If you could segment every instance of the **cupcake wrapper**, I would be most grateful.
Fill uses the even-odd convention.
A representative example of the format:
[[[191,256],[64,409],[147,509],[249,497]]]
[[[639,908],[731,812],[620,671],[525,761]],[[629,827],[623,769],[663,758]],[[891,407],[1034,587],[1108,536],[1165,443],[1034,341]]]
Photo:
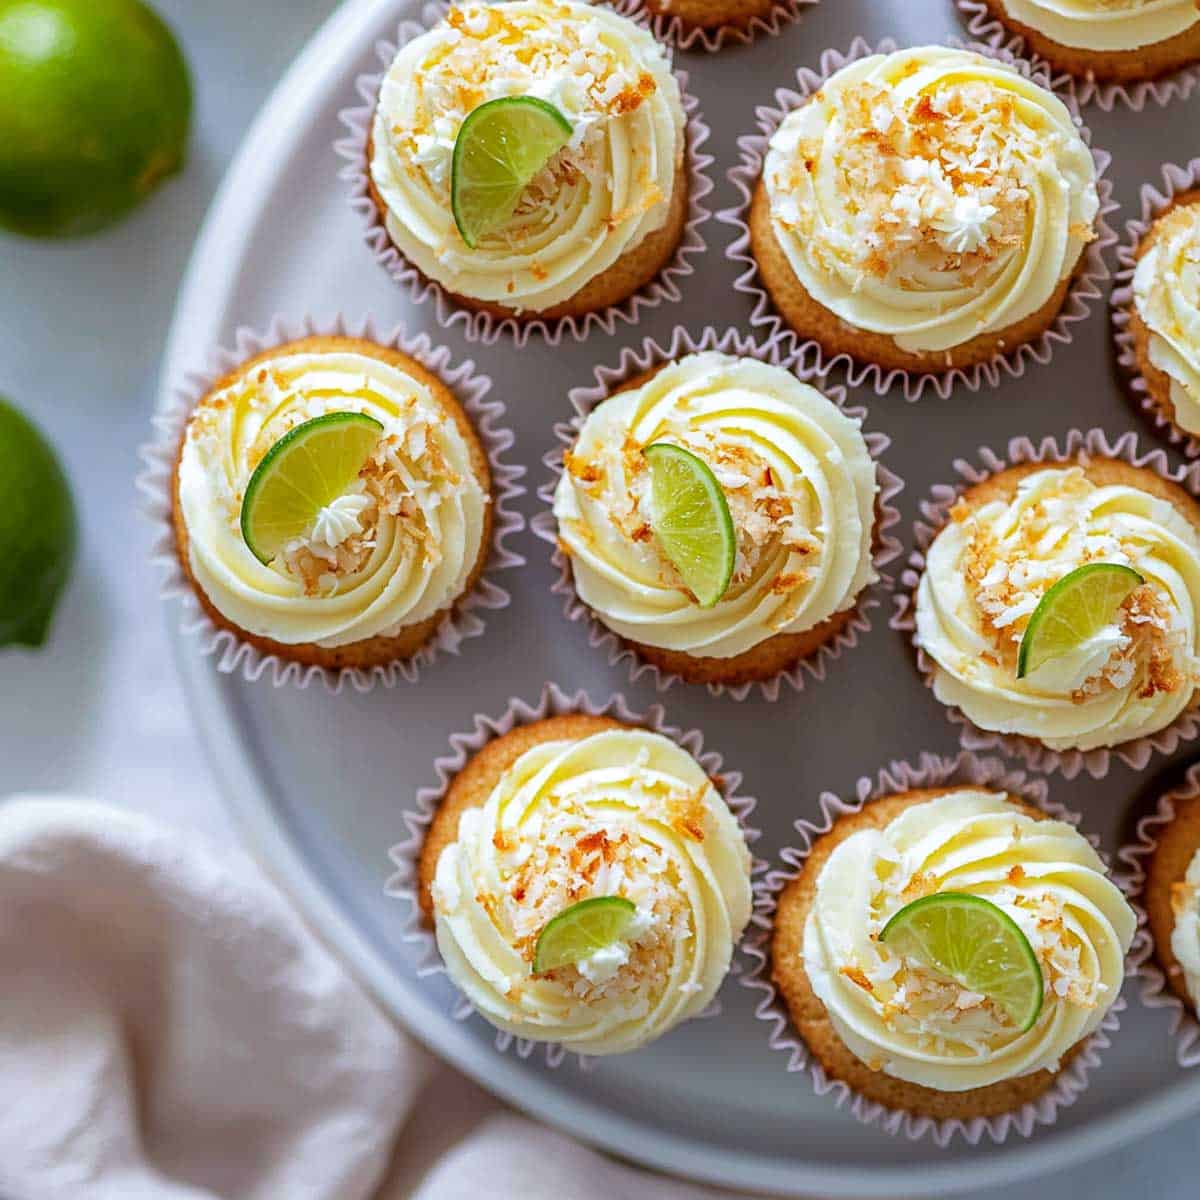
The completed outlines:
[[[1153,80],[1127,82],[1105,81],[1056,72],[1054,67],[1038,54],[1027,50],[1024,38],[1008,29],[991,14],[983,0],[954,0],[971,36],[994,49],[1003,49],[1030,62],[1037,70],[1054,75],[1054,88],[1071,96],[1080,107],[1093,103],[1106,113],[1121,105],[1139,113],[1149,104],[1164,106],[1174,101],[1186,99],[1200,82],[1200,66],[1192,65]]]
[[[1136,268],[1138,247],[1155,219],[1165,211],[1177,194],[1200,186],[1200,158],[1194,158],[1185,165],[1165,164],[1161,170],[1163,182],[1162,191],[1151,184],[1143,184],[1140,190],[1140,217],[1126,221],[1126,233],[1117,249],[1118,269],[1114,276],[1114,288],[1111,298],[1111,317],[1118,364],[1127,378],[1132,400],[1154,427],[1184,454],[1190,457],[1200,456],[1200,435],[1190,435],[1164,416],[1153,402],[1137,361],[1132,334],[1129,329],[1129,308],[1133,300],[1132,282]]]
[[[915,590],[925,566],[925,555],[934,538],[949,519],[949,510],[963,490],[1011,466],[1026,463],[1062,463],[1084,456],[1118,459],[1132,466],[1148,468],[1200,498],[1200,463],[1174,469],[1161,449],[1140,451],[1135,433],[1125,432],[1112,441],[1104,431],[1094,428],[1085,432],[1069,430],[1062,446],[1051,436],[1036,444],[1025,436],[1009,440],[1006,459],[984,446],[977,451],[979,466],[960,458],[953,464],[962,481],[957,486],[937,485],[920,507],[923,518],[914,524],[914,548],[897,590],[891,627],[910,635],[917,652],[918,668],[926,685],[932,689],[935,664],[916,641]],[[1194,706],[1186,710],[1162,731],[1109,748],[1056,751],[1029,737],[988,732],[976,727],[958,708],[946,707],[947,718],[959,728],[959,742],[967,751],[996,750],[1021,758],[1032,769],[1047,773],[1058,771],[1071,780],[1084,771],[1097,780],[1106,776],[1114,757],[1136,770],[1144,769],[1154,752],[1169,754],[1200,733],[1200,715]]]
[[[1074,1103],[1117,1029],[1125,1001],[1119,996],[1095,1032],[1090,1035],[1080,1052],[1061,1070],[1052,1088],[1037,1100],[999,1117],[939,1120],[889,1108],[852,1091],[844,1082],[829,1077],[793,1027],[785,1003],[770,978],[770,943],[779,894],[786,883],[797,877],[815,842],[843,816],[857,812],[869,801],[902,791],[953,784],[983,785],[1021,796],[1051,816],[1077,826],[1079,815],[1048,799],[1046,781],[1030,777],[995,758],[979,758],[964,752],[951,759],[923,752],[916,763],[893,762],[873,779],[860,777],[853,800],[844,800],[828,792],[820,794],[820,821],[812,822],[802,818],[793,823],[801,841],[779,853],[784,867],[769,871],[755,883],[755,914],[742,948],[750,967],[739,978],[740,984],[759,994],[755,1016],[770,1026],[769,1046],[787,1054],[787,1072],[808,1071],[817,1095],[833,1094],[837,1107],[847,1107],[857,1120],[914,1141],[928,1137],[945,1148],[957,1134],[974,1146],[986,1136],[1000,1144],[1012,1131],[1028,1138],[1037,1126],[1054,1124],[1059,1110]]]
[[[144,466],[137,482],[143,512],[156,528],[151,560],[162,569],[160,595],[181,600],[184,631],[193,637],[202,655],[215,657],[218,671],[239,674],[250,683],[265,675],[278,687],[288,684],[306,688],[317,678],[334,694],[348,684],[360,692],[417,681],[422,670],[443,653],[458,654],[462,642],[484,632],[484,613],[508,607],[511,597],[493,578],[497,572],[524,565],[525,559],[508,547],[508,539],[525,528],[525,520],[511,504],[527,490],[518,483],[526,468],[508,463],[503,456],[514,444],[514,434],[503,425],[505,404],[487,399],[491,378],[477,371],[472,360],[454,364],[447,349],[435,346],[425,333],[410,338],[400,325],[385,337],[378,336],[370,318],[353,324],[340,315],[330,320],[273,318],[265,333],[239,328],[231,348],[217,348],[203,368],[185,376],[168,407],[154,417],[155,438],[138,452]],[[360,337],[404,351],[438,376],[451,390],[471,418],[488,457],[492,475],[494,503],[492,539],[486,570],[473,590],[459,600],[430,641],[410,658],[367,669],[345,668],[338,671],[297,663],[262,651],[216,623],[206,614],[178,559],[173,517],[174,466],[186,425],[195,406],[217,380],[256,354],[299,338],[321,334]]]
[[[820,0],[775,0],[769,12],[762,16],[756,16],[743,25],[736,24],[708,27],[689,25],[678,16],[651,11],[644,0],[614,0],[612,6],[617,12],[648,27],[657,39],[683,51],[701,51],[713,53],[728,45],[752,43],[757,37],[777,37],[786,26],[798,21],[808,7]]]
[[[1149,861],[1157,849],[1161,831],[1176,818],[1176,801],[1191,800],[1200,795],[1200,762],[1188,768],[1183,784],[1160,796],[1155,812],[1141,818],[1137,823],[1134,841],[1119,850],[1118,858],[1127,870],[1121,883],[1129,894],[1138,917],[1139,929],[1130,954],[1132,973],[1139,981],[1141,999],[1147,1008],[1167,1010],[1169,1016],[1169,1034],[1174,1039],[1177,1063],[1184,1068],[1200,1067],[1200,1023],[1195,1014],[1168,985],[1166,977],[1155,956],[1154,945],[1141,895],[1146,882]]]
[[[600,620],[576,594],[569,561],[558,546],[557,524],[551,511],[555,489],[562,474],[564,453],[573,445],[588,414],[622,382],[657,365],[708,349],[753,358],[792,370],[800,379],[818,386],[848,416],[863,421],[868,410],[847,405],[845,388],[826,385],[822,376],[790,357],[776,339],[762,344],[732,328],[721,332],[707,326],[697,338],[682,327],[676,327],[668,348],[647,337],[639,349],[625,347],[616,366],[595,368],[595,384],[572,389],[568,396],[576,416],[554,427],[558,445],[542,460],[552,475],[537,491],[545,507],[530,523],[534,533],[553,547],[552,561],[559,575],[551,589],[564,599],[564,613],[569,621],[587,624],[589,645],[603,649],[610,666],[625,665],[631,684],[647,678],[661,694],[681,678],[647,661]],[[882,569],[901,555],[901,543],[889,532],[901,520],[893,502],[905,485],[880,459],[892,440],[880,432],[863,432],[867,447],[876,466],[879,489],[873,562],[881,579],[860,593],[851,619],[836,637],[801,662],[767,680],[733,686],[718,683],[706,685],[712,695],[728,694],[740,702],[754,689],[770,702],[778,699],[782,682],[801,692],[808,679],[822,681],[830,664],[871,629],[870,610],[880,605],[880,592],[890,592],[894,580]]]
[[[615,694],[603,704],[597,704],[582,690],[569,695],[555,684],[547,683],[535,704],[514,697],[499,717],[476,714],[471,730],[450,736],[450,752],[436,759],[434,767],[438,783],[418,790],[414,808],[401,814],[408,834],[387,852],[396,869],[385,885],[385,894],[402,902],[401,939],[413,948],[419,977],[447,974],[433,932],[422,921],[418,901],[418,857],[433,818],[454,778],[485,745],[517,727],[532,724],[551,716],[575,714],[610,717],[626,724],[646,728],[672,739],[693,757],[716,784],[752,847],[762,833],[748,822],[758,801],[740,794],[741,772],[723,769],[723,755],[705,747],[702,734],[696,729],[685,731],[667,723],[662,706],[655,704],[642,713],[631,709],[623,695]],[[511,1050],[526,1059],[539,1044],[545,1048],[547,1065],[557,1067],[569,1053],[560,1043],[537,1042],[497,1030],[494,1044],[500,1052]],[[467,999],[458,993],[453,1015],[456,1020],[467,1020],[476,1011]],[[706,1019],[720,1013],[719,998],[695,1019]],[[587,1069],[596,1059],[570,1052],[582,1068]],[[759,875],[767,864],[754,858],[751,875]],[[736,952],[730,973],[739,969]]]
[[[737,231],[726,255],[744,268],[734,288],[755,301],[749,323],[756,327],[765,327],[772,339],[787,339],[799,361],[823,377],[835,366],[844,367],[850,387],[869,385],[879,396],[900,385],[907,401],[918,401],[928,388],[944,399],[957,385],[971,392],[997,385],[1003,376],[1021,377],[1031,361],[1044,365],[1050,360],[1056,346],[1073,341],[1072,326],[1085,319],[1109,275],[1104,253],[1117,239],[1106,218],[1119,206],[1112,200],[1112,183],[1104,176],[1112,157],[1091,145],[1091,133],[1082,123],[1076,102],[1069,95],[1064,99],[1095,162],[1100,207],[1095,222],[1096,238],[1089,244],[1059,313],[1050,327],[1037,338],[983,364],[936,373],[884,368],[876,364],[859,362],[844,353],[831,357],[816,340],[802,339],[782,320],[763,284],[751,247],[748,213],[770,139],[787,114],[812,95],[837,71],[863,57],[895,51],[896,43],[888,38],[873,46],[859,36],[845,53],[830,49],[822,53],[818,70],[799,68],[796,89],[776,89],[774,104],[756,107],[757,133],[738,138],[740,162],[727,172],[741,199],[737,206],[718,212],[718,220]],[[986,55],[1011,65],[1042,87],[1052,88],[1049,75],[1003,48],[948,39],[947,44]]]
[[[343,110],[339,117],[349,134],[335,143],[336,154],[346,162],[339,175],[349,185],[351,206],[363,222],[365,239],[377,262],[403,287],[414,304],[432,297],[438,323],[445,328],[459,327],[466,340],[491,345],[506,337],[521,348],[535,332],[553,346],[567,338],[582,342],[595,327],[613,335],[619,323],[636,324],[644,311],[681,298],[681,281],[694,273],[696,260],[708,249],[700,229],[712,214],[704,201],[714,186],[707,172],[714,159],[701,150],[711,135],[696,98],[687,92],[687,72],[676,71],[686,120],[687,166],[690,177],[687,222],[672,259],[649,284],[621,303],[583,316],[553,319],[500,317],[463,308],[439,285],[410,264],[393,244],[369,191],[367,144],[380,85],[399,49],[426,30],[426,26],[409,20],[400,24],[395,41],[380,41],[376,48],[381,70],[358,77],[355,88],[365,104]],[[447,6],[426,6],[425,17],[430,24],[435,23]]]

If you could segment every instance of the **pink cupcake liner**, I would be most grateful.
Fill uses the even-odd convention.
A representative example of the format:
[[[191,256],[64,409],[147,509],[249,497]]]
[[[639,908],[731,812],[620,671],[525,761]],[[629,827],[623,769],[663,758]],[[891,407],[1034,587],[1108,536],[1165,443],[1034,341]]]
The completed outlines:
[[[1192,65],[1153,80],[1125,82],[1097,80],[1091,77],[1079,77],[1059,71],[1041,56],[1027,48],[1024,37],[1011,31],[989,11],[983,0],[954,0],[970,34],[980,42],[996,49],[1004,49],[1027,60],[1038,69],[1053,76],[1055,90],[1071,95],[1080,107],[1093,103],[1106,113],[1121,105],[1139,113],[1149,104],[1165,106],[1174,101],[1186,99],[1200,82],[1200,66]]]
[[[1167,1010],[1169,1035],[1174,1039],[1177,1063],[1184,1068],[1200,1067],[1200,1022],[1194,1012],[1169,986],[1165,975],[1155,956],[1155,947],[1142,897],[1149,861],[1157,849],[1160,833],[1176,818],[1178,801],[1191,801],[1200,795],[1200,763],[1195,763],[1187,770],[1183,783],[1160,796],[1155,812],[1139,819],[1135,832],[1135,840],[1118,851],[1118,858],[1127,869],[1123,884],[1132,898],[1132,904],[1138,916],[1139,929],[1130,954],[1132,973],[1139,980],[1141,1001],[1150,1009]]]
[[[683,51],[696,50],[713,53],[728,45],[752,43],[757,37],[777,37],[786,26],[798,21],[808,7],[816,4],[820,0],[775,0],[767,14],[754,17],[744,25],[724,25],[716,27],[704,27],[687,24],[677,15],[653,12],[644,0],[613,0],[612,7],[618,12],[647,26],[659,40]]]
[[[686,120],[687,166],[690,177],[687,222],[674,256],[651,282],[619,304],[579,317],[517,319],[513,317],[500,318],[462,307],[439,285],[410,264],[394,245],[370,195],[366,149],[379,88],[399,49],[426,31],[426,27],[410,20],[400,24],[395,41],[380,40],[375,49],[382,68],[358,78],[355,88],[365,104],[345,109],[338,115],[349,133],[334,144],[336,153],[345,163],[339,175],[349,185],[351,206],[363,222],[365,239],[375,259],[417,304],[432,297],[438,323],[445,328],[459,327],[466,340],[491,345],[506,336],[521,348],[535,332],[551,345],[558,345],[565,337],[582,342],[596,327],[611,335],[620,323],[635,324],[645,311],[681,299],[681,282],[694,273],[696,261],[708,248],[700,230],[712,214],[704,201],[714,187],[707,171],[714,159],[702,150],[711,132],[701,113],[698,100],[687,91],[688,73],[676,71]],[[426,19],[434,24],[445,7],[426,7]]]
[[[758,802],[740,793],[742,773],[724,769],[723,755],[704,746],[703,736],[696,728],[686,731],[667,723],[662,705],[654,704],[644,711],[632,710],[623,695],[615,694],[602,704],[595,703],[582,689],[569,695],[555,683],[547,683],[535,704],[513,697],[499,717],[476,714],[471,730],[451,735],[449,753],[438,757],[433,764],[438,783],[418,790],[415,807],[401,814],[407,834],[387,852],[396,869],[385,884],[385,894],[402,902],[401,940],[414,948],[418,977],[448,974],[438,951],[435,934],[423,923],[418,900],[418,858],[430,825],[453,780],[485,745],[521,726],[530,725],[551,716],[575,714],[610,717],[625,724],[645,728],[668,737],[691,755],[711,778],[742,827],[747,843],[752,846],[762,833],[748,821]],[[501,1053],[510,1050],[527,1059],[538,1045],[545,1047],[547,1065],[557,1068],[569,1053],[561,1044],[523,1039],[503,1031],[496,1031],[495,1046]],[[469,1019],[476,1009],[460,994],[451,1015],[460,1022]],[[719,997],[696,1020],[720,1015]],[[594,1064],[594,1058],[570,1052],[583,1070]],[[765,861],[753,859],[752,876],[765,871]],[[729,972],[734,975],[739,968],[736,952]]]
[[[824,377],[834,366],[844,368],[850,387],[869,386],[880,396],[899,384],[907,401],[914,402],[929,388],[944,400],[957,385],[973,393],[998,384],[1002,377],[1022,377],[1030,362],[1046,365],[1057,346],[1072,342],[1074,325],[1086,319],[1109,274],[1104,255],[1117,239],[1106,218],[1119,207],[1112,199],[1112,182],[1104,176],[1112,157],[1091,145],[1091,132],[1083,125],[1075,99],[1062,96],[1095,162],[1100,207],[1095,222],[1096,237],[1089,244],[1060,311],[1052,325],[1037,338],[987,362],[971,367],[921,373],[860,362],[843,353],[831,357],[816,340],[800,338],[783,320],[762,283],[750,243],[749,210],[771,137],[783,120],[796,107],[813,95],[835,72],[853,62],[876,53],[885,54],[898,49],[893,39],[883,39],[876,47],[857,36],[845,53],[832,49],[822,52],[818,71],[798,68],[796,89],[776,89],[774,105],[759,105],[756,110],[757,133],[738,138],[740,162],[726,173],[741,197],[738,205],[718,212],[718,220],[737,231],[726,255],[743,267],[734,288],[755,301],[749,323],[766,329],[771,337],[788,339],[799,361]],[[1046,73],[1001,47],[960,43],[950,38],[947,44],[982,54],[1013,66],[1030,80],[1050,90],[1052,81]]]
[[[266,675],[276,687],[292,684],[303,689],[318,679],[335,695],[347,684],[360,692],[412,682],[442,654],[459,654],[462,643],[485,632],[484,613],[508,607],[511,597],[492,577],[498,572],[524,565],[525,559],[508,547],[508,540],[525,528],[525,520],[511,504],[527,490],[517,482],[526,470],[504,459],[515,437],[504,425],[505,404],[487,399],[491,378],[477,371],[471,360],[455,364],[448,350],[434,345],[426,333],[411,338],[400,325],[385,337],[378,336],[371,318],[354,323],[339,315],[330,320],[274,318],[263,334],[244,327],[237,331],[232,348],[216,348],[205,365],[182,379],[169,406],[153,418],[155,438],[138,451],[144,465],[137,481],[143,511],[156,528],[151,557],[162,573],[160,592],[164,599],[178,599],[183,609],[182,626],[203,655],[215,658],[218,671],[239,674],[250,683]],[[494,504],[492,539],[488,564],[477,586],[458,602],[431,640],[412,657],[368,669],[346,668],[336,671],[291,661],[262,651],[214,622],[204,610],[179,561],[173,519],[174,467],[186,426],[198,401],[225,375],[262,351],[314,334],[359,337],[401,350],[433,372],[454,394],[471,419],[488,456],[492,476]]]
[[[915,763],[893,761],[874,778],[860,777],[853,800],[844,800],[827,791],[820,795],[820,819],[815,822],[800,818],[793,823],[801,841],[781,851],[783,867],[768,871],[755,884],[755,914],[742,949],[751,965],[739,978],[740,984],[759,994],[755,1017],[769,1025],[769,1046],[788,1055],[787,1072],[808,1072],[817,1095],[832,1094],[837,1107],[846,1107],[857,1120],[914,1141],[927,1137],[945,1149],[956,1135],[975,1146],[986,1136],[998,1144],[1013,1132],[1029,1138],[1037,1127],[1054,1124],[1059,1110],[1075,1103],[1119,1027],[1119,1014],[1126,1006],[1120,995],[1077,1055],[1061,1070],[1052,1088],[1040,1098],[1000,1117],[939,1120],[889,1108],[852,1091],[844,1082],[829,1077],[792,1025],[787,1007],[770,977],[770,944],[779,895],[785,885],[797,876],[816,842],[843,816],[858,812],[867,802],[903,791],[954,784],[983,786],[1021,796],[1050,816],[1077,826],[1079,815],[1048,799],[1046,783],[991,757],[982,758],[963,752],[951,759],[923,751]],[[1088,836],[1089,843],[1098,848],[1097,838]]]
[[[863,422],[868,414],[866,408],[849,406],[843,387],[825,385],[822,374],[797,362],[775,341],[760,343],[732,328],[720,332],[709,326],[697,337],[677,326],[666,349],[651,338],[644,339],[640,349],[625,347],[615,367],[596,367],[594,384],[573,389],[568,396],[576,416],[554,427],[558,445],[542,460],[552,474],[537,492],[545,507],[530,523],[534,533],[553,547],[552,562],[558,574],[551,591],[562,597],[567,620],[587,625],[589,645],[602,650],[610,666],[624,665],[631,684],[645,678],[662,694],[681,678],[641,658],[636,651],[611,630],[577,597],[569,561],[558,545],[557,524],[551,510],[554,492],[562,473],[564,454],[574,443],[589,413],[624,381],[663,363],[708,349],[753,358],[791,370],[800,379],[818,386],[846,415]],[[880,458],[892,440],[880,432],[863,432],[867,447],[876,465],[879,488],[873,561],[881,579],[861,592],[852,617],[836,636],[805,660],[767,680],[733,686],[719,683],[705,685],[713,696],[727,694],[740,701],[756,688],[767,701],[777,700],[784,681],[798,693],[810,678],[814,683],[823,680],[830,665],[871,629],[870,611],[880,605],[880,592],[890,592],[894,580],[882,569],[901,555],[901,543],[889,532],[901,520],[893,502],[904,486],[903,481],[883,464]]]
[[[1117,249],[1118,269],[1114,276],[1114,288],[1111,298],[1111,317],[1118,364],[1126,377],[1132,401],[1157,430],[1188,457],[1200,456],[1200,435],[1189,435],[1160,412],[1150,395],[1147,383],[1140,371],[1129,326],[1129,310],[1133,302],[1133,277],[1136,269],[1138,248],[1153,222],[1168,209],[1177,194],[1200,187],[1200,158],[1194,158],[1184,165],[1166,164],[1161,168],[1163,183],[1161,191],[1151,184],[1143,184],[1140,190],[1140,216],[1126,221],[1126,234]]]
[[[1135,467],[1145,467],[1200,498],[1200,463],[1174,469],[1161,449],[1139,450],[1137,435],[1128,431],[1111,440],[1105,432],[1095,428],[1085,432],[1070,429],[1062,446],[1051,436],[1036,443],[1024,436],[1009,440],[1006,459],[985,446],[976,451],[980,466],[961,458],[953,465],[962,482],[956,485],[937,485],[919,507],[923,518],[914,525],[915,547],[903,572],[890,626],[910,636],[916,649],[918,669],[926,685],[932,690],[935,664],[917,642],[914,594],[925,566],[925,555],[935,536],[949,520],[950,509],[963,491],[1010,466],[1026,463],[1054,464],[1088,457],[1118,459]],[[960,744],[971,752],[996,750],[1020,758],[1032,769],[1046,773],[1060,772],[1069,780],[1085,771],[1096,780],[1105,777],[1114,757],[1136,770],[1143,770],[1154,753],[1169,754],[1200,733],[1200,712],[1193,705],[1161,731],[1107,749],[1054,751],[1031,737],[993,733],[978,728],[956,707],[946,706],[947,719],[958,727]]]

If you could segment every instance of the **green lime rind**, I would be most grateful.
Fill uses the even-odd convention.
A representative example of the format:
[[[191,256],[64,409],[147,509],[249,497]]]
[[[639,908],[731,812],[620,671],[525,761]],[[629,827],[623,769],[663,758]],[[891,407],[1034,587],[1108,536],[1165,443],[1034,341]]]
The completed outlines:
[[[254,470],[243,495],[240,519],[241,534],[251,552],[265,565],[269,565],[286,543],[309,532],[321,509],[345,493],[358,476],[384,430],[382,423],[365,413],[335,412],[321,415],[293,428],[273,445]]]
[[[1045,593],[1031,616],[1022,638],[1018,654],[1017,679],[1024,678],[1047,662],[1068,652],[1111,623],[1121,605],[1136,588],[1145,582],[1144,577],[1128,565],[1109,563],[1088,563],[1072,571],[1057,582]]]
[[[703,609],[716,606],[729,588],[736,562],[736,535],[726,496],[711,469],[698,456],[670,442],[650,444],[642,451],[650,468],[652,509],[649,523],[663,550]]]
[[[629,927],[636,913],[636,906],[625,897],[605,896],[581,900],[550,920],[543,928],[536,942],[533,969],[535,974],[540,974],[565,966],[575,964],[619,940]]]
[[[451,207],[457,229],[468,247],[476,249],[481,239],[508,223],[525,189],[572,136],[573,126],[553,104],[531,96],[509,96],[485,102],[470,112],[457,133],[452,159],[451,188]]]
[[[1043,972],[1026,935],[1011,917],[986,898],[966,893],[946,892],[926,896],[901,908],[885,925],[878,938],[893,951],[941,972],[965,988],[987,997],[1004,1011],[1022,1033],[1033,1027],[1042,1009],[1045,989]]]

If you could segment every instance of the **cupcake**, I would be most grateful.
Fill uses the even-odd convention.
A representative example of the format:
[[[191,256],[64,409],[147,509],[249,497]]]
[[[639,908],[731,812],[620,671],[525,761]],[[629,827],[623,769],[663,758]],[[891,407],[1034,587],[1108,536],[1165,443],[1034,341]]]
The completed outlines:
[[[579,317],[620,303],[654,279],[674,256],[689,216],[689,183],[683,101],[666,53],[649,32],[607,8],[566,0],[517,0],[493,5],[470,0],[450,11],[437,25],[402,46],[382,81],[366,145],[370,196],[393,246],[406,261],[465,308],[503,318]],[[510,126],[493,125],[495,145],[482,141],[484,157],[503,158],[512,169],[505,179],[504,203],[479,191],[490,207],[486,224],[468,216],[467,182],[473,167],[460,133],[491,102],[523,105]],[[531,160],[534,127],[559,134],[545,145],[550,157]]]
[[[1070,824],[1048,818],[1020,796],[977,784],[901,790],[842,813],[816,841],[778,897],[769,951],[772,978],[791,1020],[827,1079],[842,1082],[854,1095],[898,1113],[944,1121],[997,1117],[1044,1098],[1119,997],[1136,918],[1093,848]],[[954,909],[940,941],[895,935],[919,903],[927,912]],[[1012,987],[1012,968],[994,977],[985,992],[973,986],[978,967],[990,958],[1003,963],[1011,946],[1019,950],[1024,989]],[[972,942],[972,918],[999,940]]]
[[[700,41],[706,49],[715,50],[728,41],[748,41],[757,30],[776,34],[784,21],[796,19],[801,8],[818,0],[644,0],[636,5],[652,17],[660,37],[665,34],[682,48],[690,48],[695,41]]]
[[[1124,82],[1152,80],[1200,60],[1200,10],[1193,0],[1057,0],[984,0],[987,11],[1012,33],[1023,38],[1025,49],[1045,59],[1056,72],[1064,72],[1082,80]]]
[[[210,620],[245,644],[281,660],[335,671],[378,667],[416,655],[476,584],[488,559],[493,517],[490,463],[471,420],[445,382],[408,354],[362,338],[318,334],[280,345],[254,356],[220,379],[202,396],[186,424],[171,480],[172,515],[178,563]],[[311,519],[279,538],[257,519],[247,495],[265,495],[265,461],[326,423],[366,428],[358,474],[334,461],[350,477],[344,489],[313,510]]]
[[[690,682],[735,686],[776,676],[831,643],[851,620],[861,593],[879,578],[871,556],[877,533],[877,471],[858,421],[783,367],[754,358],[707,350],[682,356],[625,383],[587,415],[565,459],[552,501],[559,549],[568,559],[576,594],[597,619],[644,661]],[[672,541],[662,496],[655,491],[652,447],[678,447],[708,480],[728,521],[724,587],[702,595],[695,592]]]
[[[604,716],[580,712],[550,716],[512,729],[478,749],[451,781],[430,821],[415,868],[416,900],[427,925],[432,924],[446,972],[484,1018],[504,1033],[588,1055],[632,1052],[705,1010],[720,987],[751,911],[750,857],[740,824],[696,759],[669,737]],[[564,930],[599,913],[604,927],[587,938],[562,937]]]
[[[923,568],[915,581],[915,643],[928,659],[929,681],[939,701],[958,710],[979,730],[1018,737],[1055,752],[1127,748],[1168,728],[1192,707],[1200,672],[1197,643],[1200,614],[1200,503],[1181,486],[1146,466],[1075,452],[1062,462],[1027,462],[1003,468],[968,487],[948,509],[947,518],[924,551]]]
[[[1068,108],[1057,97],[1005,63],[967,50],[928,46],[863,57],[842,67],[786,116],[771,137],[748,209],[749,246],[761,280],[779,312],[801,341],[813,343],[829,357],[840,355],[886,370],[938,374],[991,362],[1040,337],[1056,320],[1097,230],[1100,209],[1096,164]]]

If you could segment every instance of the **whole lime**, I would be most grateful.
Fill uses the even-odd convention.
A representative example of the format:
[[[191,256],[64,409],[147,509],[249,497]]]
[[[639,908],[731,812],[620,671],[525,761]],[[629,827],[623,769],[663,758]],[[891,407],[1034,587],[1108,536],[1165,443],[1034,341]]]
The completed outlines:
[[[15,644],[39,647],[45,640],[53,612],[68,578],[75,554],[77,531],[75,512],[68,481],[54,452],[37,427],[0,396],[0,646]]]
[[[94,232],[112,223],[148,196],[163,179],[179,170],[184,160],[192,101],[188,68],[177,43],[164,22],[140,0],[0,0],[0,226],[33,236],[71,236]]]

